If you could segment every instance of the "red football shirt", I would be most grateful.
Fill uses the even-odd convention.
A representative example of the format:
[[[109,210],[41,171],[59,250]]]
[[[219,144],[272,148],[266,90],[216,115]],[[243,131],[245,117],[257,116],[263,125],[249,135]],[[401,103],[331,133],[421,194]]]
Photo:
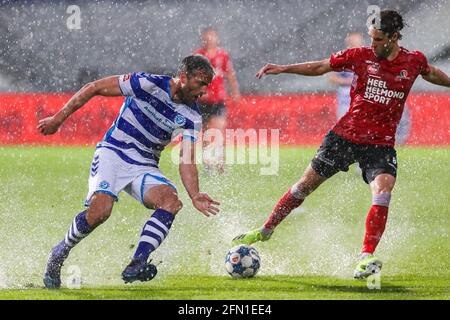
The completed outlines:
[[[431,71],[424,53],[417,51],[409,51],[402,46],[397,57],[392,61],[377,58],[371,47],[362,47],[349,49],[332,54],[330,58],[331,68],[335,71],[353,71],[354,75],[350,93],[351,99],[349,111],[344,115],[332,129],[335,133],[355,143],[394,146],[395,142],[395,133],[402,114],[405,102],[412,86],[418,75],[426,75]]]
[[[229,70],[231,61],[230,61],[228,53],[224,50],[218,47],[214,55],[209,54],[205,49],[202,48],[195,51],[195,54],[200,54],[208,58],[214,69],[215,73],[215,77],[210,84],[207,89],[207,94],[201,98],[201,102],[211,104],[219,103],[223,103],[226,98],[226,91],[224,83],[224,76]]]

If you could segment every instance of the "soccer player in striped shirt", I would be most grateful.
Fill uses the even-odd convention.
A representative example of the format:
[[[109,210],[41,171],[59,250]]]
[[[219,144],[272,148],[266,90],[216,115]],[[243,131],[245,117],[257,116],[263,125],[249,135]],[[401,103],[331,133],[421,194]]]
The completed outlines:
[[[176,78],[141,72],[104,78],[86,85],[72,97],[60,111],[53,116],[41,120],[38,125],[39,131],[45,135],[53,134],[69,116],[96,95],[107,96],[127,96],[117,118],[95,150],[90,172],[89,189],[85,203],[87,209],[76,215],[64,238],[51,250],[44,276],[44,283],[47,288],[59,288],[61,284],[60,274],[61,268],[71,249],[109,217],[120,192],[124,190],[147,208],[155,210],[143,228],[138,246],[132,260],[122,273],[122,279],[126,282],[151,280],[157,273],[156,266],[150,263],[149,256],[162,242],[167,236],[176,215],[182,207],[176,188],[160,171],[158,165],[161,152],[170,141],[181,133],[182,137],[179,170],[181,179],[194,207],[206,216],[218,214],[219,203],[200,191],[197,168],[195,162],[195,142],[201,129],[202,118],[196,100],[203,95],[214,76],[213,68],[207,59],[200,55],[192,55],[183,59]]]

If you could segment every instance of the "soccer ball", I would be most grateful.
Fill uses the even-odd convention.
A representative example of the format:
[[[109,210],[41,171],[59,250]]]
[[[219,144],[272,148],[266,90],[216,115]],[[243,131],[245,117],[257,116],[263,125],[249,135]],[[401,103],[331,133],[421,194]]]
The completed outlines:
[[[227,254],[225,260],[225,266],[227,271],[231,277],[236,278],[249,278],[255,276],[259,269],[261,264],[259,255],[257,251],[254,247],[247,245],[239,245],[230,249]]]

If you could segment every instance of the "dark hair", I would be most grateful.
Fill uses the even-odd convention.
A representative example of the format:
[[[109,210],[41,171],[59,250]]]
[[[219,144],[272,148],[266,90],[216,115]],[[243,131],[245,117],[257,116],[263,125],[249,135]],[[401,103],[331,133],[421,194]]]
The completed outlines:
[[[385,33],[388,37],[391,37],[394,33],[398,32],[398,39],[402,38],[400,31],[404,28],[405,24],[403,18],[397,11],[391,10],[382,10],[379,17],[380,19],[380,27],[379,29]],[[375,22],[375,20],[373,20],[373,25]]]
[[[210,62],[207,58],[202,55],[197,54],[195,55],[191,55],[184,58],[179,66],[178,71],[179,73],[183,72],[190,76],[198,72],[203,72],[212,78],[214,77],[214,70]]]

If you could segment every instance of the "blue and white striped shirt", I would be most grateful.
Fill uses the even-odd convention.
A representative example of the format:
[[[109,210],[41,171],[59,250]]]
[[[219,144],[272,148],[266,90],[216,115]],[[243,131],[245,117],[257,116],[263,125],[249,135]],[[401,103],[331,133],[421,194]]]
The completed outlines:
[[[119,76],[119,85],[123,95],[127,97],[118,116],[104,138],[98,145],[115,151],[125,162],[137,165],[158,166],[161,151],[177,136],[182,133],[184,139],[196,140],[201,129],[202,120],[200,111],[197,104],[191,107],[173,102],[170,96],[170,76],[155,75],[142,72]]]

